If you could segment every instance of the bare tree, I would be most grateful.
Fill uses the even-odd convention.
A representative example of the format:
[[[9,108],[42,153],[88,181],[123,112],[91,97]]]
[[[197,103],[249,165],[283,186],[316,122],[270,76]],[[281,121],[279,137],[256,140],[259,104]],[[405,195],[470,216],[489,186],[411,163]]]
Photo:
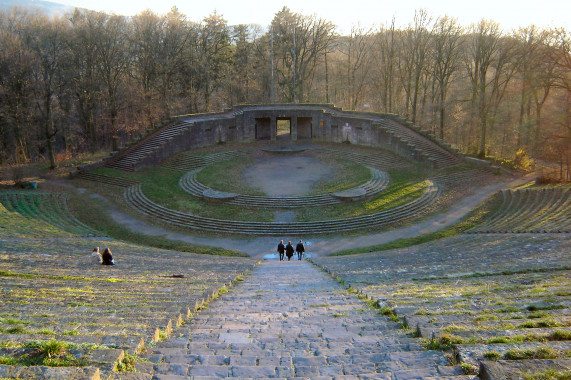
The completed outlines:
[[[485,152],[487,125],[488,105],[486,94],[488,87],[488,72],[498,50],[498,46],[501,36],[501,32],[497,23],[483,19],[477,24],[472,26],[470,41],[465,63],[470,80],[472,89],[472,98],[471,125],[472,127],[477,119],[480,124],[480,143],[478,153],[479,156],[485,156]]]
[[[406,40],[406,53],[411,62],[411,82],[408,87],[412,93],[411,100],[411,121],[416,123],[417,115],[417,110],[419,91],[420,90],[422,77],[426,69],[427,58],[430,46],[429,41],[429,33],[428,29],[431,19],[425,10],[415,11],[414,24],[408,31]]]
[[[53,115],[54,97],[60,88],[61,70],[66,52],[65,42],[66,22],[61,19],[50,20],[45,17],[38,17],[33,19],[27,30],[26,40],[36,62],[34,66],[35,95],[36,108],[39,112],[40,126],[45,143],[51,169],[56,168],[55,153],[55,137],[58,131],[55,125]]]
[[[319,59],[329,48],[333,41],[335,28],[332,23],[312,16],[304,16],[293,13],[285,6],[281,11],[276,14],[272,22],[272,28],[274,32],[274,50],[278,63],[276,67],[280,87],[284,98],[289,102],[296,98],[303,102],[308,97],[308,93],[311,87],[310,83]],[[293,91],[293,83],[296,83],[295,97]]]
[[[211,96],[213,92],[221,86],[223,78],[230,68],[232,57],[231,41],[230,32],[225,19],[220,15],[213,13],[204,19],[201,25],[198,46],[197,60],[199,65],[200,81],[200,86],[202,90],[205,111],[209,111],[211,106]]]
[[[393,96],[395,88],[395,70],[397,66],[397,55],[396,40],[395,19],[393,18],[390,27],[387,29],[382,26],[376,35],[374,48],[378,79],[376,81],[381,100],[381,109],[389,113],[393,112]]]
[[[352,27],[350,36],[343,38],[339,46],[341,52],[345,58],[342,64],[346,73],[346,81],[345,85],[346,91],[346,100],[345,104],[351,109],[358,109],[360,102],[361,104],[367,89],[371,81],[372,64],[374,57],[372,53],[373,42],[374,44],[372,29],[366,30],[359,26]]]
[[[461,41],[462,29],[455,19],[446,16],[438,19],[433,26],[432,35],[433,54],[432,59],[432,76],[436,84],[438,90],[439,112],[439,135],[442,140],[444,136],[447,99],[448,91],[454,76],[460,68],[462,48]]]
[[[5,160],[9,160],[18,163],[26,162],[30,159],[31,137],[34,133],[23,126],[30,126],[32,120],[33,88],[33,83],[32,79],[34,59],[31,53],[22,41],[21,29],[30,22],[28,14],[16,11],[4,18],[0,17],[0,163]]]

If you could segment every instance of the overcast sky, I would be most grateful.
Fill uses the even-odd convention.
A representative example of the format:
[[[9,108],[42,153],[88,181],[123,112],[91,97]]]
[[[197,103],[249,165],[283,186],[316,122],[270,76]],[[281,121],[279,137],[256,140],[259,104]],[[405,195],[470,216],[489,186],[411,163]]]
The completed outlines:
[[[397,26],[404,26],[412,22],[415,9],[425,9],[435,18],[439,16],[448,15],[457,18],[462,25],[467,26],[484,18],[497,21],[505,31],[528,25],[563,27],[571,31],[571,0],[443,0],[439,1],[433,0],[354,0],[350,1],[326,0],[186,0],[51,0],[63,4],[95,10],[124,15],[134,15],[145,9],[150,9],[162,15],[174,5],[191,20],[198,21],[214,11],[223,15],[230,25],[241,24],[258,24],[264,26],[269,25],[275,13],[285,5],[293,11],[308,15],[314,14],[318,17],[331,21],[339,27],[339,31],[343,33],[350,31],[351,27],[358,24],[365,27],[382,24],[388,24],[394,15]]]

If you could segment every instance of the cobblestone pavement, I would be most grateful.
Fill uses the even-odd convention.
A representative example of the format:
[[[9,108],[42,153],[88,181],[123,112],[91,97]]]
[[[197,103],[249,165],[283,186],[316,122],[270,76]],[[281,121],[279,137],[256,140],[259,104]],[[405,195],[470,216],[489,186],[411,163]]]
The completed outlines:
[[[256,267],[246,279],[216,300],[205,310],[199,313],[178,336],[159,343],[154,352],[154,364],[144,363],[148,372],[154,372],[154,379],[256,378],[370,379],[443,379],[461,374],[459,368],[446,366],[446,359],[441,352],[421,350],[417,339],[408,337],[406,330],[371,308],[328,275],[309,263],[292,259],[288,261],[269,260]]]

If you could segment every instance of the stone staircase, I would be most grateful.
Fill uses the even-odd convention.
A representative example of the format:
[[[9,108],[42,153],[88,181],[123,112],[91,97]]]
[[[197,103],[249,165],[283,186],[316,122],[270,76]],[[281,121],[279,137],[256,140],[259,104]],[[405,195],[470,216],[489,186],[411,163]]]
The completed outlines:
[[[555,235],[548,239],[532,235],[463,235],[405,249],[336,258],[313,258],[312,260],[352,285],[371,298],[376,300],[418,335],[426,347],[445,349],[458,363],[479,373],[481,379],[521,379],[523,373],[534,373],[547,370],[571,371],[571,294],[568,290],[571,285],[571,244],[567,237]]]
[[[239,234],[270,235],[275,236],[293,234],[300,234],[305,235],[343,232],[367,228],[373,225],[378,226],[387,225],[403,221],[418,216],[435,202],[441,194],[440,187],[427,179],[428,186],[423,195],[408,203],[385,211],[349,218],[309,222],[282,223],[278,222],[253,222],[226,220],[202,217],[169,209],[153,202],[143,194],[140,185],[133,185],[126,189],[124,195],[125,201],[137,210],[148,216],[170,224],[185,228],[215,232],[221,232]]]
[[[425,137],[409,128],[405,127],[396,121],[389,119],[379,119],[375,122],[391,136],[409,145],[412,150],[417,151],[424,160],[433,163],[434,167],[439,168],[443,168],[456,165],[462,162],[461,158]]]
[[[229,293],[223,295],[174,334],[172,338],[159,343],[148,356],[153,363],[138,364],[139,379],[150,378],[161,380],[221,378],[260,379],[267,378],[362,379],[470,379],[475,377],[463,375],[462,368],[448,365],[446,357],[440,352],[423,350],[416,339],[409,337],[400,325],[377,313],[326,274],[304,261],[284,261],[270,260],[255,268],[249,276]]]
[[[147,157],[159,150],[165,145],[175,139],[193,126],[193,122],[184,120],[182,120],[159,130],[153,133],[138,143],[127,149],[119,155],[107,161],[104,166],[126,171],[134,171],[138,163]]]
[[[240,149],[238,150],[231,150],[202,155],[197,155],[190,153],[182,153],[163,163],[162,166],[170,169],[184,171],[191,171],[202,168],[210,164],[230,159],[243,157],[252,153],[253,149]]]
[[[469,230],[467,233],[571,233],[571,188],[567,186],[552,188],[530,188],[511,190],[502,190],[496,197],[496,202],[501,202],[496,212],[490,215],[479,225]]]
[[[134,185],[138,183],[137,181],[119,177],[89,172],[82,171],[77,174],[75,178],[88,181],[97,182],[102,184],[116,186],[125,188]]]
[[[328,155],[332,157],[345,159],[366,166],[384,170],[408,167],[411,163],[400,157],[386,151],[368,152],[366,153],[356,152],[357,149],[354,146],[351,150],[340,147],[333,148],[321,147],[318,146],[314,151],[319,154]]]

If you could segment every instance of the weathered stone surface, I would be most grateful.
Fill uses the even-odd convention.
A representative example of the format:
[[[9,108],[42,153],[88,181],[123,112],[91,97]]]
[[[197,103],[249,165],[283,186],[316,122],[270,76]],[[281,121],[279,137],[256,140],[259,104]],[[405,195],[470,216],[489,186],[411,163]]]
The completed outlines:
[[[499,361],[484,361],[480,362],[480,371],[479,376],[481,380],[517,380],[521,379],[523,374],[532,374],[550,369],[551,370],[560,371],[571,370],[571,359],[541,360],[534,359],[536,360],[512,361],[503,360]]]
[[[190,340],[187,346],[180,341],[181,352],[200,357],[200,366],[197,362],[189,367],[189,376],[226,376],[236,378],[270,378],[385,379],[390,378],[386,370],[402,372],[414,368],[417,374],[422,368],[425,374],[438,374],[438,367],[446,363],[441,352],[407,351],[407,338],[397,323],[391,322],[349,293],[328,275],[305,261],[280,262],[272,259],[255,268],[249,276],[215,301],[191,320],[184,334]],[[155,347],[155,352],[164,354],[165,360],[186,363],[187,354],[176,355],[168,340],[160,344],[170,348]]]

